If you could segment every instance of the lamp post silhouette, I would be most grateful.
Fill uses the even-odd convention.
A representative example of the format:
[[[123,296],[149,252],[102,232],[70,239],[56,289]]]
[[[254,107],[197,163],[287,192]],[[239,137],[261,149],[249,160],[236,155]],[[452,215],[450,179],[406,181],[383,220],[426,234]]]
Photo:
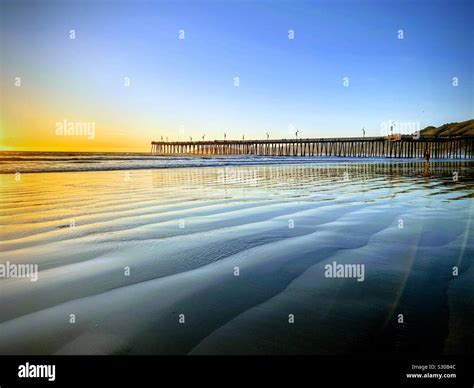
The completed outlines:
[[[363,133],[363,137],[365,137],[365,128],[362,129]]]
[[[203,134],[202,138],[203,142],[205,138],[205,134]]]
[[[243,134],[242,136],[242,140],[245,140],[245,136]]]
[[[266,132],[267,137],[267,141],[269,138],[269,134],[270,133]]]
[[[299,130],[296,130],[295,134],[296,138],[297,140],[298,138],[298,136]]]
[[[226,133],[224,133],[224,142],[226,139]]]

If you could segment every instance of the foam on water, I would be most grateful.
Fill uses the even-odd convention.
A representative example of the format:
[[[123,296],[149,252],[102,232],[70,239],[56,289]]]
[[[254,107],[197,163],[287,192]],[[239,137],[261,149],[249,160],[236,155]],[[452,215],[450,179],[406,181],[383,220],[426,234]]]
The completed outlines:
[[[182,156],[154,156],[149,154],[105,153],[65,153],[43,152],[10,152],[2,151],[0,155],[0,173],[25,173],[83,171],[102,171],[150,169],[206,167],[284,164],[319,163],[361,163],[361,158],[323,157],[282,157],[274,156],[270,157],[249,155],[243,156],[194,156],[190,157]],[[363,163],[381,163],[385,158],[366,158]],[[404,160],[393,158],[391,163],[404,162]]]

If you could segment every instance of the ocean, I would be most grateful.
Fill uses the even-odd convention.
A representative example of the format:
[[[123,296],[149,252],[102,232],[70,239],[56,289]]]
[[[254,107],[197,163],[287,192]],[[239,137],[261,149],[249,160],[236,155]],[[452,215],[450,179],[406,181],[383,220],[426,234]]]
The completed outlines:
[[[244,156],[155,156],[148,153],[122,153],[46,152],[14,152],[0,151],[0,174],[17,173],[92,171],[106,171],[123,170],[206,167],[244,166],[253,165],[294,164],[309,164],[362,163],[366,164],[383,163],[406,163],[407,159],[366,158],[326,157],[286,157],[248,155]],[[420,159],[413,159],[407,161],[423,161]],[[457,161],[462,162],[463,158]]]

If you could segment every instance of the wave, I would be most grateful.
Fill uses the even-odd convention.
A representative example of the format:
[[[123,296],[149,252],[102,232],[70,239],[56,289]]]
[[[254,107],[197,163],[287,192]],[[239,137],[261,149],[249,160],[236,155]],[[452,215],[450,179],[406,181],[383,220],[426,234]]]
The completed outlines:
[[[59,153],[9,153],[1,152],[0,157],[0,174],[59,172],[136,170],[149,169],[184,168],[207,167],[245,166],[258,165],[335,163],[382,163],[397,163],[406,162],[406,159],[368,158],[361,159],[357,158],[329,157],[306,157],[230,156],[153,156],[149,154],[110,154],[106,153],[88,154],[73,153],[69,154]],[[421,161],[412,158],[411,162]]]

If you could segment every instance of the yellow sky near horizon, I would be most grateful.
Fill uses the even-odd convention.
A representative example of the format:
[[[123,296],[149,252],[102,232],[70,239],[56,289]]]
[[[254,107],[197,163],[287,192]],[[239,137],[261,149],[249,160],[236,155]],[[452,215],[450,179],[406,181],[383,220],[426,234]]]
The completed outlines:
[[[62,115],[54,110],[43,105],[38,98],[22,99],[11,97],[3,103],[0,124],[0,150],[5,151],[85,151],[98,152],[102,151],[145,152],[149,150],[150,141],[157,140],[158,135],[154,134],[151,125],[141,122],[134,123],[121,116],[121,123],[104,115],[91,114],[94,119],[88,121],[86,117],[71,113]],[[78,125],[84,128],[93,128],[92,132],[83,131],[83,134],[58,134],[57,129],[67,125]],[[131,136],[129,128],[133,128],[134,124],[138,128]],[[59,122],[58,117],[63,117]]]

